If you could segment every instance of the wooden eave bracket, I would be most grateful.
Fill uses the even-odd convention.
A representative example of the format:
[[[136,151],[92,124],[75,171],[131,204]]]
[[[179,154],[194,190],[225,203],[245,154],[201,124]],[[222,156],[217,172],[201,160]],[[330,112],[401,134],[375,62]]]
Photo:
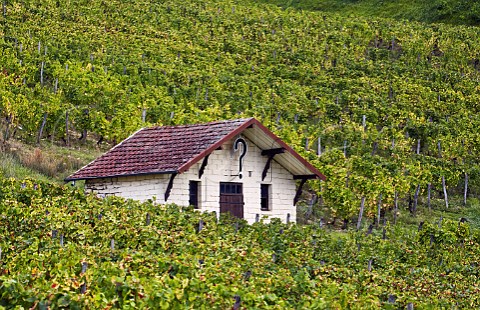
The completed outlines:
[[[208,165],[208,161],[210,154],[209,154],[204,157],[203,161],[199,170],[199,178],[201,178],[207,165]]]
[[[305,180],[314,179],[320,178],[318,176],[314,174],[309,174],[311,175],[294,175],[293,178],[295,180],[300,180],[307,179]]]
[[[173,182],[177,174],[178,173],[172,173],[168,184],[166,189],[164,197],[164,199],[166,203],[170,195],[171,190],[173,186]]]
[[[271,162],[273,159],[275,155],[280,154],[285,152],[285,148],[276,148],[272,149],[262,150],[261,155],[264,156],[268,156],[268,158],[262,173],[262,181],[264,180],[271,166]]]
[[[300,196],[301,196],[303,187],[306,182],[309,179],[307,178],[302,178],[299,187],[297,189],[293,202],[294,207],[295,206],[299,200]]]

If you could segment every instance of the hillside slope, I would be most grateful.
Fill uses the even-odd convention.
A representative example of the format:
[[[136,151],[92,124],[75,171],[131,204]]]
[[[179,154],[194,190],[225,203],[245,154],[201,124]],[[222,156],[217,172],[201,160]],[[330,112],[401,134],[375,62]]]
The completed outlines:
[[[480,26],[480,3],[476,1],[448,0],[417,1],[413,0],[344,0],[265,0],[262,2],[275,4],[285,8],[293,8],[305,10],[332,12],[340,13],[344,15],[350,15],[381,18],[404,19],[429,23],[446,23],[458,25],[463,25]]]
[[[152,124],[180,124],[248,116],[257,117],[321,169],[328,177],[328,183],[312,186],[337,218],[347,219],[356,216],[362,196],[366,198],[366,214],[373,219],[380,196],[382,209],[393,209],[396,196],[415,213],[418,197],[443,198],[442,184],[450,192],[467,195],[480,191],[480,177],[477,152],[480,148],[479,79],[480,75],[479,28],[462,26],[434,25],[315,12],[284,10],[276,6],[247,1],[139,1],[41,1],[7,1],[1,15],[0,96],[1,130],[4,141],[12,136],[32,143],[44,139],[70,145],[74,138],[82,141],[93,136],[99,141],[118,142],[140,127]]]
[[[9,139],[8,148],[0,152],[0,177],[21,179],[30,178],[63,184],[66,177],[102,154],[106,149],[93,148],[92,146],[77,146],[68,148],[49,143],[44,143],[40,146],[27,144],[20,141]]]
[[[416,308],[477,308],[480,304],[478,277],[479,272],[478,259],[480,248],[478,231],[469,228],[468,224],[450,220],[428,221],[417,231],[389,225],[371,234],[352,232],[339,235],[314,225],[304,227],[275,221],[270,224],[256,223],[251,225],[224,218],[219,223],[215,215],[171,206],[158,206],[149,202],[142,204],[113,197],[104,200],[85,195],[76,189],[48,185],[40,182],[0,180],[0,296],[0,309],[45,308],[99,309],[110,308],[133,309],[335,309],[399,309],[411,304]]]

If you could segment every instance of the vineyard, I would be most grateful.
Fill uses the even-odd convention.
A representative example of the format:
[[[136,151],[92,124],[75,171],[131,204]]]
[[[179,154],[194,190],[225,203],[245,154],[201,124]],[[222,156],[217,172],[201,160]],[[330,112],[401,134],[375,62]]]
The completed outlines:
[[[477,153],[479,147],[480,58],[478,45],[479,29],[465,26],[433,25],[384,19],[371,19],[320,12],[302,12],[254,2],[216,1],[102,1],[16,1],[4,1],[1,14],[0,105],[2,140],[6,143],[13,138],[32,143],[55,143],[67,146],[93,139],[99,144],[118,142],[140,127],[156,124],[181,124],[249,116],[255,116],[317,166],[327,177],[328,183],[311,187],[332,217],[347,222],[358,216],[360,205],[368,218],[378,217],[377,209],[389,210],[408,206],[414,216],[418,205],[429,206],[437,200],[449,206],[449,194],[464,198],[455,200],[455,204],[466,204],[469,198],[478,195],[480,183]]]
[[[281,6],[285,8],[292,7],[297,9],[319,11],[337,12],[346,15],[352,15],[370,17],[377,17],[411,20],[432,23],[445,23],[457,25],[465,25],[480,26],[480,7],[479,3],[474,1],[448,0],[415,1],[409,0],[386,1],[368,0],[347,1],[341,0],[264,0],[262,2],[274,4]]]
[[[475,211],[480,193],[480,167],[477,153],[480,149],[480,28],[410,22],[317,11],[308,12],[247,0],[124,1],[8,0],[0,4],[0,150],[7,150],[14,140],[35,145],[110,147],[143,126],[193,123],[254,116],[316,166],[327,178],[326,182],[310,184],[299,209],[305,226],[279,223],[251,225],[184,208],[110,198],[103,200],[83,194],[80,188],[51,185],[36,180],[16,181],[0,177],[0,309],[17,305],[30,308],[232,308],[326,308],[479,308],[478,262],[480,239],[478,214],[459,221],[455,216],[436,217],[441,212],[462,209],[461,216]],[[418,215],[429,214],[429,220],[422,222]],[[398,223],[415,222],[415,229]],[[35,163],[42,152],[29,159]]]
[[[157,206],[149,202],[143,204],[114,198],[102,200],[93,196],[87,196],[74,187],[62,187],[28,180],[18,181],[2,179],[0,184],[0,308],[8,309],[13,306],[34,309],[61,308],[87,308],[240,309],[246,308],[283,309],[381,308],[394,309],[409,307],[453,308],[475,308],[480,305],[479,264],[480,234],[466,223],[447,220],[425,222],[417,231],[386,225],[377,230],[335,234],[318,225],[303,226],[277,222],[248,224],[224,217],[219,223],[215,215],[172,206]]]

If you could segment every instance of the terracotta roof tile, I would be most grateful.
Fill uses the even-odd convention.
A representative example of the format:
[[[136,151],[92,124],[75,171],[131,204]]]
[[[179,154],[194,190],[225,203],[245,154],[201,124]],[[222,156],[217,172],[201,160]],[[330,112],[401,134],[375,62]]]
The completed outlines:
[[[178,172],[180,168],[184,166],[236,130],[253,119],[238,119],[236,120],[224,121],[193,125],[153,127],[141,129],[100,157],[65,179],[66,181],[84,179],[146,174]]]

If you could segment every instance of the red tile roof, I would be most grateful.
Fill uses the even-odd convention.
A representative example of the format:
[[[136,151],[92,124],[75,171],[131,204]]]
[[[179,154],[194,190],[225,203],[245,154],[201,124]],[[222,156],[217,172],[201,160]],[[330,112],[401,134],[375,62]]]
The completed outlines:
[[[323,179],[325,177],[289,147],[254,118],[249,118],[192,125],[170,126],[144,128],[138,131],[103,155],[65,179],[65,181],[111,177],[150,174],[173,173],[182,173],[219,147],[224,143],[253,124],[257,125],[267,134],[280,141],[292,155],[301,160],[312,173]]]

